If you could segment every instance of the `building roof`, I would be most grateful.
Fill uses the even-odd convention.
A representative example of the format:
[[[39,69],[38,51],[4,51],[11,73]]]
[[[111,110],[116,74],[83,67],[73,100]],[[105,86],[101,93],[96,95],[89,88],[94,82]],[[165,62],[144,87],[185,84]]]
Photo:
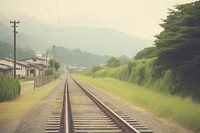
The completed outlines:
[[[42,67],[36,64],[31,63],[27,63],[29,64],[29,66],[35,67],[39,69],[42,69]]]
[[[2,64],[0,64],[0,69],[5,70],[13,70],[14,68],[8,65]]]
[[[16,63],[24,66],[28,67],[29,65],[23,62],[16,61]],[[6,60],[12,62],[14,62],[14,60],[7,58],[0,58],[0,60]]]
[[[45,61],[47,60],[40,58],[36,57],[33,57],[25,59],[23,61],[31,59],[35,60],[33,59],[37,60],[41,60]]]

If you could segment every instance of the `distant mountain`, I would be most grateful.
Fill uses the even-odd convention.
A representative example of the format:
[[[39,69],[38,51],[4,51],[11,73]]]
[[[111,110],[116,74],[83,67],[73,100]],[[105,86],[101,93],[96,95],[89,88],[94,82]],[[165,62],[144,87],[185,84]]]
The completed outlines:
[[[88,51],[92,53],[95,53],[103,55],[110,55],[117,56],[126,55],[130,57],[134,56],[137,52],[141,50],[145,47],[149,46],[153,44],[152,41],[147,40],[136,37],[134,37],[125,33],[111,29],[105,28],[101,28],[81,27],[63,27],[60,32],[59,37],[63,44],[60,45],[71,48],[79,48],[83,50]]]
[[[55,47],[56,55],[56,56],[62,63],[70,65],[75,65],[75,64],[79,66],[86,66],[90,67],[93,66],[97,66],[105,64],[109,57],[110,58],[109,56],[104,56],[88,53],[90,52],[85,52],[79,49],[70,50],[61,46],[57,47]],[[48,52],[52,55],[52,49]]]
[[[17,29],[18,32],[17,37],[17,47],[19,47],[23,49],[27,49],[30,48],[35,50],[36,51],[46,51],[47,48],[49,48],[50,44],[49,42],[45,40],[40,38],[40,37],[36,35],[32,36],[34,35],[29,35],[25,33],[23,33],[19,27],[20,27],[20,25]],[[3,23],[1,21],[0,24],[0,40],[1,40],[9,44],[13,44],[13,28],[9,27]]]
[[[0,40],[0,59],[1,57],[8,58],[12,58],[12,60],[14,56],[13,56],[14,54],[13,45],[11,45],[7,43]],[[34,51],[30,49],[28,50],[24,50],[20,48],[17,48],[16,50],[17,60],[21,60],[32,57],[35,57]]]
[[[11,36],[13,33],[13,31],[11,27],[9,27],[4,23],[0,21],[0,40],[4,40],[7,36]]]
[[[18,40],[21,44],[29,46],[35,50],[44,50],[53,46],[54,45],[58,46],[62,46],[69,49],[74,49],[79,48],[82,50],[87,51],[94,54],[108,55],[117,56],[125,55],[131,57],[135,56],[135,54],[144,48],[152,45],[153,41],[132,36],[123,32],[107,28],[82,27],[62,27],[58,25],[56,26],[50,26],[28,18],[22,17],[18,28],[19,36],[21,35]]]
[[[71,65],[86,66],[90,67],[92,66],[105,64],[105,63],[109,57],[107,56],[102,56],[93,54],[86,52],[84,52],[79,49],[70,50],[66,48],[62,47],[57,47],[55,48],[56,54],[56,56],[59,61],[65,64]],[[1,57],[8,58],[12,58],[13,60],[13,45],[11,45],[7,43],[0,40],[0,59]],[[21,60],[32,57],[35,57],[35,54],[33,50],[29,49],[25,50],[20,48],[17,48],[17,60]],[[53,55],[52,54],[52,50],[53,49],[49,50],[49,54]]]

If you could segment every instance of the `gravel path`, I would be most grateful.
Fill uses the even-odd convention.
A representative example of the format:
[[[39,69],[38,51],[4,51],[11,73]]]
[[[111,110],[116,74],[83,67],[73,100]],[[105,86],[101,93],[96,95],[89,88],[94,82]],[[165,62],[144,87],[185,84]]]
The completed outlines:
[[[64,89],[64,78],[60,83],[39,102],[25,117],[20,123],[16,129],[15,133],[43,133],[45,129],[45,124],[46,126],[47,120],[48,118],[51,113],[53,103],[55,102],[55,98],[57,97],[59,93],[63,93]]]
[[[118,108],[118,109],[122,111],[126,114],[135,119],[141,124],[146,126],[155,133],[192,133],[192,132],[187,130],[182,127],[181,127],[175,123],[168,120],[166,120],[157,116],[156,116],[145,109],[138,107],[127,102],[123,100],[118,97],[114,96],[111,94],[104,91],[101,90],[103,89],[96,88],[82,82],[81,82],[85,87],[94,94],[97,98],[101,100],[107,105],[111,105]]]

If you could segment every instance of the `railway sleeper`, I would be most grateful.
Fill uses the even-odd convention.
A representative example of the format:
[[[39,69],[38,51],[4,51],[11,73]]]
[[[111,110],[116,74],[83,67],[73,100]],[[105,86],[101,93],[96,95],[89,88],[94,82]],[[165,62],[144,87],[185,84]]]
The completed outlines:
[[[48,122],[61,122],[61,119],[48,119],[47,123]]]
[[[75,130],[78,130],[76,129],[81,130],[79,129],[88,130],[95,130],[93,129],[100,130],[107,130],[120,129],[116,126],[114,127],[75,127]]]
[[[60,133],[60,130],[45,130],[44,133]]]
[[[54,126],[52,127],[46,127],[45,130],[60,130],[60,126]]]
[[[115,127],[120,128],[117,126],[112,124],[110,125],[100,125],[96,124],[94,125],[88,124],[84,124],[86,125],[74,125],[74,128],[102,128],[100,127],[104,128],[102,127],[107,128],[117,128]]]
[[[151,130],[139,130],[140,133],[153,133],[153,131]]]
[[[76,133],[122,133],[122,130],[118,129],[116,130],[75,130]]]

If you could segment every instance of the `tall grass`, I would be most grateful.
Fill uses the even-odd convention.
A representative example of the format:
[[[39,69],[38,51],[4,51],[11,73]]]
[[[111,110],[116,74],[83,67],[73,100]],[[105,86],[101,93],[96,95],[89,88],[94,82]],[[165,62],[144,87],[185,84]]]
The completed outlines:
[[[198,103],[193,102],[191,98],[188,98],[184,99],[180,97],[162,93],[157,93],[159,92],[150,89],[146,89],[145,87],[138,86],[134,84],[122,81],[117,80],[112,78],[94,78],[86,76],[81,75],[77,75],[77,77],[81,80],[98,87],[119,97],[133,104],[135,104],[146,108],[158,115],[175,121],[182,125],[195,131],[200,132],[200,104]]]

